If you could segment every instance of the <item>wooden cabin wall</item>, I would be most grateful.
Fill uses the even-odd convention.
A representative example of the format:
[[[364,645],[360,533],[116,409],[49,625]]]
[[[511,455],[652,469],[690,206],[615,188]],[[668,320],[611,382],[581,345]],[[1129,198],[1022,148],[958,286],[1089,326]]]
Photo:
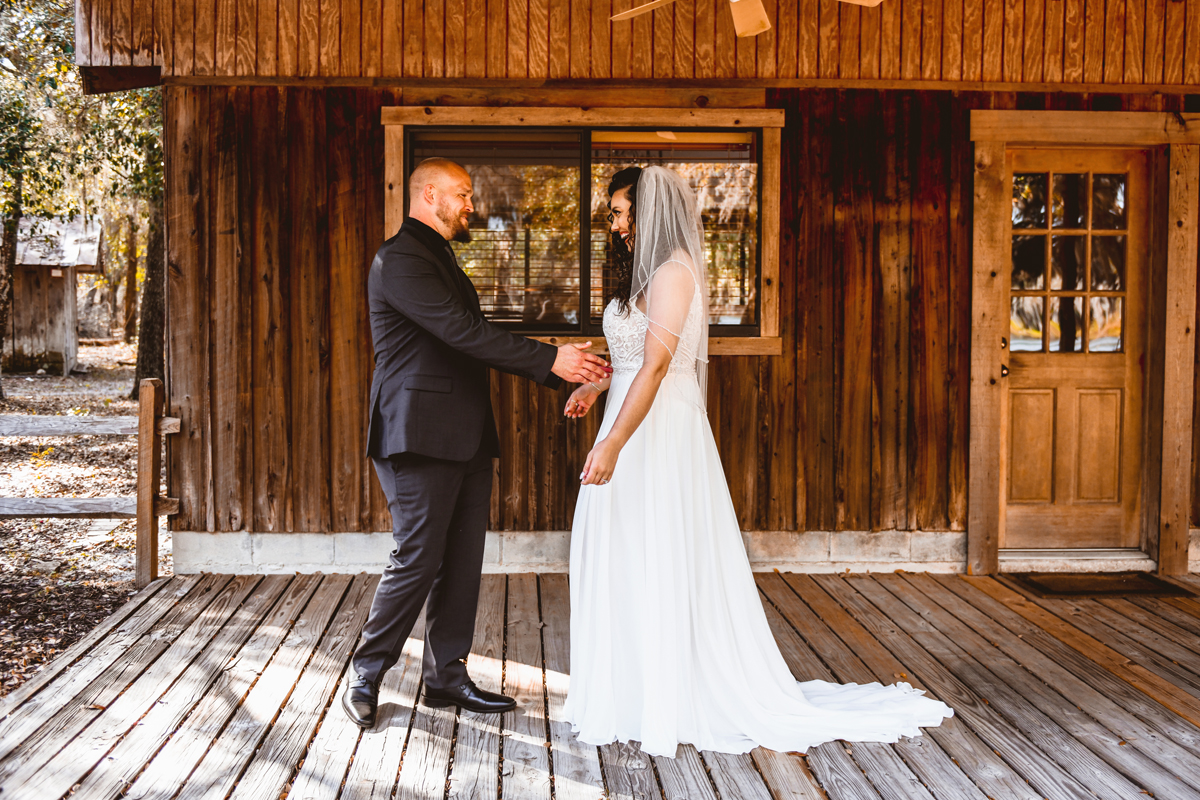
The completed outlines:
[[[767,103],[788,111],[782,156],[781,307],[783,357],[713,357],[709,412],[741,525],[746,530],[962,530],[966,522],[972,153],[966,124],[972,108],[1180,110],[1179,96],[772,90]],[[373,362],[364,291],[368,263],[383,238],[383,134],[378,109],[397,100],[388,89],[167,87],[169,409],[183,420],[184,435],[169,438],[169,490],[183,502],[174,527],[185,530],[318,531],[388,530],[387,511],[365,453],[365,413]],[[595,435],[598,413],[579,423],[560,415],[568,393],[493,374],[493,397],[502,443],[490,521],[492,529],[561,530],[570,527],[582,461]]]
[[[29,265],[17,264],[12,279],[12,303],[4,338],[0,369],[6,372],[34,372],[39,369],[66,375],[76,366],[78,347],[76,301],[76,274],[74,265],[55,269],[49,265]]]
[[[466,78],[519,80],[644,79],[871,80],[917,82],[983,82],[991,84],[1200,85],[1200,0],[929,0],[886,0],[874,9],[828,0],[765,0],[773,29],[753,39],[736,39],[725,0],[681,0],[630,21],[612,24],[609,15],[631,8],[636,0],[333,0],[260,0],[256,4],[235,0],[77,0],[77,63],[92,66],[161,65],[164,75],[185,77]]]

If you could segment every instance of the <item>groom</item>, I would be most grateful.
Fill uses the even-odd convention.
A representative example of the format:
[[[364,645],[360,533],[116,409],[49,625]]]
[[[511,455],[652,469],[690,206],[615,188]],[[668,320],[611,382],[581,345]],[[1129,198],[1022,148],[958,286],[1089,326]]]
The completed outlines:
[[[445,159],[427,159],[415,168],[409,182],[410,212],[397,234],[383,244],[372,263],[368,280],[369,307],[376,368],[371,388],[368,454],[372,459],[392,514],[395,547],[378,586],[353,664],[356,675],[342,698],[343,709],[359,727],[375,725],[380,680],[399,658],[423,605],[426,609],[423,704],[434,707],[457,706],[474,712],[497,713],[515,708],[514,699],[477,688],[466,673],[466,662],[473,636],[493,473],[492,458],[500,455],[491,406],[487,366],[556,388],[564,380],[579,383],[600,381],[611,371],[601,358],[583,352],[588,345],[552,346],[510,333],[484,319],[475,288],[457,263],[448,241],[469,242],[468,217],[473,211],[471,178],[460,165]]]

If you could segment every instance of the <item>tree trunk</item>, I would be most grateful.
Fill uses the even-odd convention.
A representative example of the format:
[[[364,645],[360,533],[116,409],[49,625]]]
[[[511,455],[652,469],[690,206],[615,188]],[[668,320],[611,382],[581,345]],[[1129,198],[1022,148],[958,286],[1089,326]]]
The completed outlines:
[[[136,376],[130,397],[137,399],[141,380],[148,378],[164,380],[165,306],[165,237],[163,196],[160,192],[150,203],[147,251],[141,301]]]
[[[12,287],[15,268],[18,231],[22,213],[23,187],[23,173],[18,171],[15,176],[13,191],[13,202],[11,212],[3,221],[3,231],[0,237],[0,357],[3,353],[5,336],[9,327],[10,311],[12,304]],[[0,383],[0,401],[5,399],[2,383]]]
[[[127,217],[128,230],[127,243],[127,256],[125,274],[125,293],[123,306],[124,328],[124,341],[131,344],[136,336],[137,326],[137,226],[135,214],[131,213]]]

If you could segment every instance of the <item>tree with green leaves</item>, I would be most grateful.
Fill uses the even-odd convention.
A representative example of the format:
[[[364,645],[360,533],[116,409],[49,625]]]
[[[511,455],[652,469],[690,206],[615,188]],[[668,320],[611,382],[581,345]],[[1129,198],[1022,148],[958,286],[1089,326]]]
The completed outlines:
[[[70,218],[78,214],[91,216],[120,203],[125,213],[141,208],[149,219],[148,261],[143,286],[137,377],[163,377],[164,266],[162,136],[162,94],[158,88],[104,95],[85,95],[74,57],[74,3],[70,0],[0,0],[0,219],[4,231],[0,243],[0,350],[11,304],[11,278],[15,264],[16,234],[22,216]]]

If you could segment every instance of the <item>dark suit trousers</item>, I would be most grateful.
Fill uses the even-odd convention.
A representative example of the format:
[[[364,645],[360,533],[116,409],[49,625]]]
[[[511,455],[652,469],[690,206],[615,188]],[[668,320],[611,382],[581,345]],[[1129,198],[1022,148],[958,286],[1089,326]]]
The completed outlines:
[[[395,546],[376,591],[353,663],[357,674],[378,683],[386,671],[398,661],[423,605],[427,607],[423,671],[425,685],[436,689],[461,685],[468,679],[465,662],[473,639],[493,472],[492,457],[481,453],[465,463],[407,453],[373,461],[392,515]]]

